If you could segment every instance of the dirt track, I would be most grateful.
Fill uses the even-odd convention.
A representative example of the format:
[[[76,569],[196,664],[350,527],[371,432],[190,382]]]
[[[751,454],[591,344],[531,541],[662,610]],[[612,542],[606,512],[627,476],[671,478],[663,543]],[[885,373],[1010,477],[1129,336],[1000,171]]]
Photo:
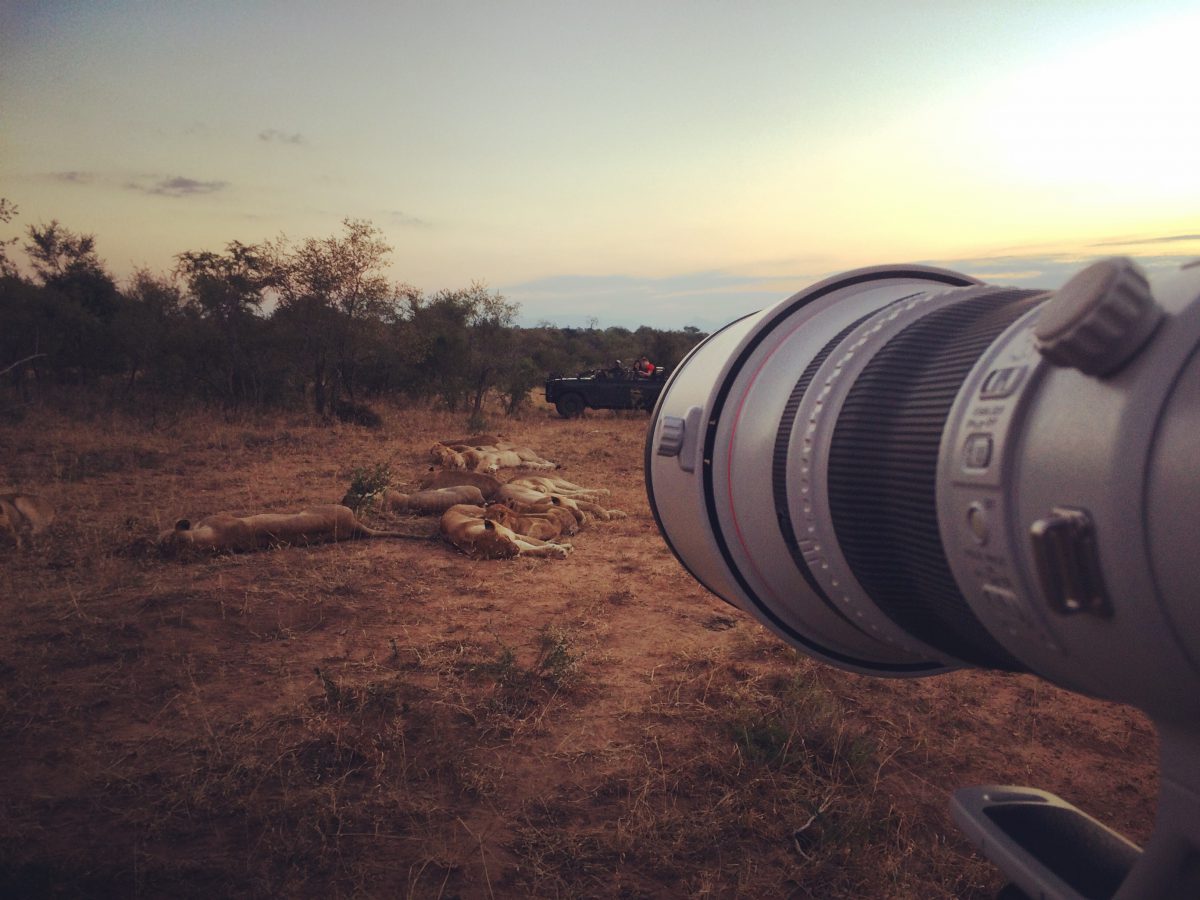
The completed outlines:
[[[641,452],[646,418],[599,414],[567,423],[540,410],[521,421],[492,424],[564,465],[565,478],[607,488],[629,519],[589,526],[567,560],[471,561],[440,542],[381,541],[163,560],[141,542],[180,516],[292,510],[341,498],[354,467],[387,462],[397,476],[417,480],[430,441],[463,433],[461,421],[424,412],[391,411],[381,432],[317,428],[304,420],[246,423],[188,418],[160,431],[105,417],[83,424],[39,412],[0,432],[0,484],[46,494],[61,511],[50,537],[29,553],[0,547],[0,590],[9,624],[0,640],[0,847],[0,894],[377,896],[782,896],[991,897],[1000,883],[960,842],[946,812],[946,792],[961,783],[1026,782],[1060,793],[1136,839],[1145,840],[1153,814],[1156,744],[1148,723],[1138,713],[1066,694],[1029,677],[969,672],[899,683],[847,675],[802,659],[687,577],[657,535],[641,485]]]

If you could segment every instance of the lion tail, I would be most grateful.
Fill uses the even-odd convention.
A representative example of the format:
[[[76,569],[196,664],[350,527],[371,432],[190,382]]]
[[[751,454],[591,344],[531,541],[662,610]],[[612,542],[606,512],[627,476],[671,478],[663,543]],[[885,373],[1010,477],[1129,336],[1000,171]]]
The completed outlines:
[[[421,527],[415,527],[410,530],[385,530],[375,529],[360,524],[355,533],[355,537],[366,538],[380,538],[422,540],[438,540],[441,536],[439,531],[435,528],[431,530],[429,526]]]

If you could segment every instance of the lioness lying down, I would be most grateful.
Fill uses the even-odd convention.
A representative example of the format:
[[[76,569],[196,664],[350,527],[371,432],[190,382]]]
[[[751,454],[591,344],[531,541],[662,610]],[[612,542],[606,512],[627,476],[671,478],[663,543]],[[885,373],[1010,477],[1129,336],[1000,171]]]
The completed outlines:
[[[470,472],[463,470],[440,469],[434,468],[430,474],[421,481],[419,485],[422,490],[468,485],[476,487],[480,490],[485,500],[490,500],[502,484],[498,479],[485,473]]]
[[[573,535],[578,532],[579,525],[570,511],[560,506],[554,505],[548,506],[544,512],[520,512],[500,502],[493,502],[484,506],[484,517],[507,526],[520,536],[534,538],[544,541],[557,541],[560,537]]]
[[[437,464],[446,469],[462,469],[493,474],[502,468],[525,468],[551,470],[558,468],[556,463],[542,458],[531,449],[507,443],[503,448],[487,445],[474,446],[460,445],[450,446],[436,441],[430,448],[430,457]]]
[[[244,517],[221,514],[206,517],[194,525],[185,519],[179,520],[173,529],[160,533],[158,545],[165,550],[188,548],[215,550],[246,551],[290,544],[309,544],[363,538],[395,538],[424,539],[428,536],[371,529],[357,520],[350,508],[340,505],[322,505],[308,508],[293,514],[266,513]]]
[[[503,468],[524,468],[542,470],[553,470],[558,468],[558,464],[539,457],[531,451],[508,450],[484,447],[467,449],[461,453],[467,468],[473,471],[494,474]]]
[[[55,511],[49,502],[35,495],[16,493],[0,494],[0,537],[6,538],[14,542],[19,547],[28,545],[34,537],[47,529],[54,519]]]
[[[521,555],[563,558],[573,549],[569,543],[551,543],[518,534],[502,523],[486,518],[484,508],[471,505],[461,505],[450,508],[443,514],[439,528],[447,540],[460,550],[473,557],[490,559],[515,557]]]
[[[393,489],[385,489],[381,498],[381,509],[390,512],[423,515],[441,514],[453,506],[461,504],[482,504],[485,498],[479,488],[471,485],[459,485],[418,491],[406,494]]]
[[[617,509],[606,509],[594,502],[578,497],[570,497],[538,490],[531,486],[514,481],[503,485],[495,495],[496,500],[518,510],[542,511],[548,503],[563,507],[571,511],[580,525],[585,523],[588,514],[604,521],[627,518],[627,513]]]
[[[527,486],[546,494],[554,494],[566,497],[586,499],[596,499],[610,494],[609,489],[599,488],[595,489],[582,487],[567,480],[556,476],[534,475],[528,475],[515,477],[508,483]]]

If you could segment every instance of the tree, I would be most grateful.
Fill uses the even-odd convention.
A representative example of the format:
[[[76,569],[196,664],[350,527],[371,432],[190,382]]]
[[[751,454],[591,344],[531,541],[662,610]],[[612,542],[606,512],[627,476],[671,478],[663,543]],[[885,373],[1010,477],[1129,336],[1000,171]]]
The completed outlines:
[[[96,253],[94,235],[73,232],[53,220],[48,225],[30,226],[27,230],[28,240],[24,248],[43,287],[35,313],[37,342],[61,377],[68,375],[87,381],[93,374],[118,372],[121,364],[112,323],[123,301],[115,283]]]
[[[7,247],[13,245],[19,240],[16,236],[8,239],[0,239],[0,278],[17,277],[18,273],[15,265],[7,256]],[[0,223],[5,224],[9,223],[18,213],[18,208],[6,198],[0,197]]]
[[[318,240],[309,239],[293,249],[279,244],[280,308],[275,317],[296,337],[312,384],[314,408],[321,415],[337,409],[343,391],[353,402],[359,366],[364,362],[364,349],[381,330],[378,326],[395,313],[397,303],[384,273],[391,249],[380,230],[368,221],[345,219],[343,235]]]
[[[210,251],[188,252],[177,255],[176,273],[186,285],[185,306],[196,312],[209,327],[209,333],[197,336],[208,344],[208,369],[195,373],[226,402],[235,404],[248,400],[258,403],[264,401],[267,387],[260,376],[263,369],[263,354],[267,345],[265,329],[259,313],[267,292],[279,283],[278,273],[269,248],[232,241],[223,254]]]
[[[518,307],[478,282],[463,290],[442,290],[428,299],[420,294],[410,297],[405,326],[421,386],[427,395],[438,394],[452,411],[469,405],[473,420],[481,418],[483,401],[488,391],[502,384],[517,364],[520,354],[513,324]]]
[[[130,392],[140,381],[147,380],[163,394],[176,394],[187,388],[184,372],[203,362],[187,352],[193,343],[189,338],[188,317],[179,285],[171,279],[153,274],[148,269],[140,269],[135,272],[125,293],[125,302],[115,321],[116,330],[125,360],[126,387]]]
[[[496,385],[517,368],[518,359],[513,325],[518,306],[505,300],[499,293],[489,293],[484,284],[476,282],[461,296],[468,307],[467,324],[467,375],[471,386],[472,422],[480,422],[482,414],[482,403],[487,391]]]

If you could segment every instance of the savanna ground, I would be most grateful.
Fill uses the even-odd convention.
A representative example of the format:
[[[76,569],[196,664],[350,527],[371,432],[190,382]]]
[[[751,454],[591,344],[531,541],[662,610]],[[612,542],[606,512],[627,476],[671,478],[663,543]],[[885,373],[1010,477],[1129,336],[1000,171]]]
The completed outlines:
[[[1141,714],[1059,691],[1031,677],[966,671],[912,682],[849,675],[803,658],[693,582],[659,539],[644,494],[641,467],[645,415],[598,413],[564,422],[544,408],[492,425],[562,464],[564,478],[606,488],[630,517],[583,530],[567,560],[472,561],[441,542],[385,540],[173,559],[148,551],[144,541],[182,516],[292,510],[341,498],[355,468],[387,464],[399,481],[417,479],[431,440],[467,433],[460,416],[384,408],[384,428],[324,427],[302,416],[238,420],[205,412],[149,422],[116,414],[70,414],[49,404],[22,411],[0,426],[0,488],[42,493],[60,510],[49,536],[29,551],[0,547],[0,754],[0,896],[769,897],[993,898],[1002,881],[959,837],[948,815],[948,792],[960,784],[1026,783],[1055,791],[1139,841],[1148,837],[1156,793],[1156,737]]]

